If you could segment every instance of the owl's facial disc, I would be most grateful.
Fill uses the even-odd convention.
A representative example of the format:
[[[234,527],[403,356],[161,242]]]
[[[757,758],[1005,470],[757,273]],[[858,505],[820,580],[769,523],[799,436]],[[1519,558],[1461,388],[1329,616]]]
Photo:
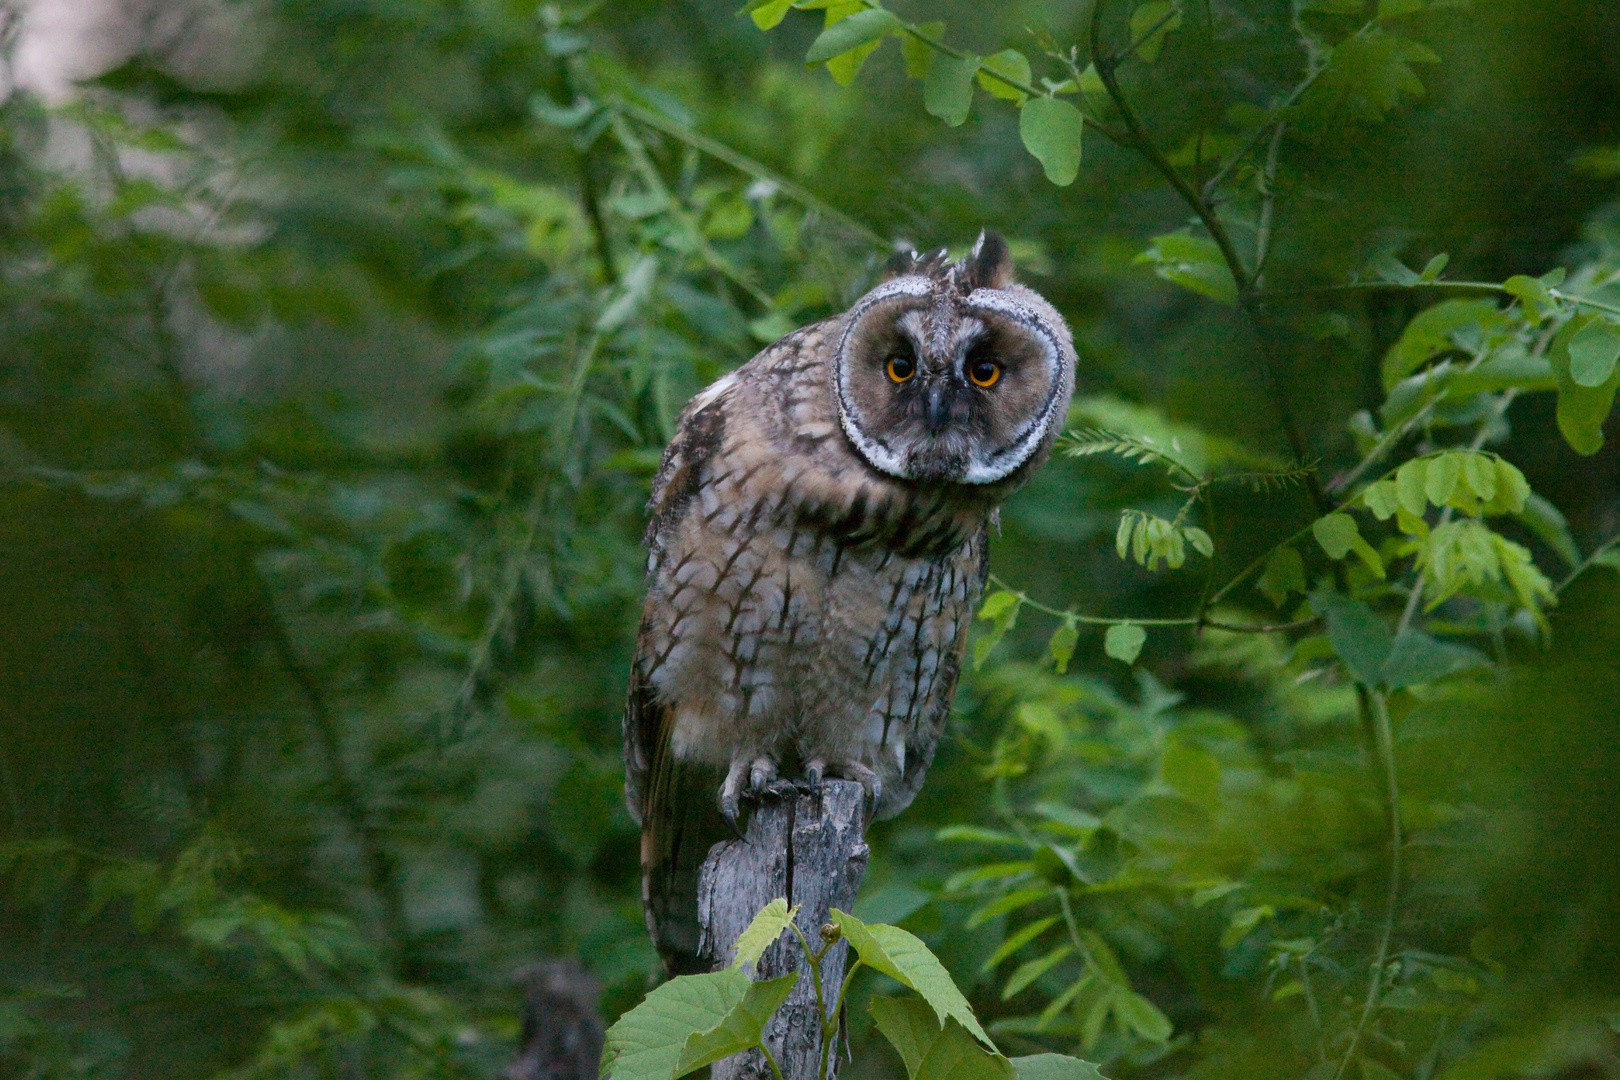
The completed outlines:
[[[1030,459],[1042,442],[1067,398],[1063,349],[1049,323],[1007,290],[978,288],[966,297],[940,290],[939,283],[918,275],[886,281],[855,306],[836,358],[836,384],[841,424],[854,446],[875,469],[904,480],[982,485],[1002,480]]]

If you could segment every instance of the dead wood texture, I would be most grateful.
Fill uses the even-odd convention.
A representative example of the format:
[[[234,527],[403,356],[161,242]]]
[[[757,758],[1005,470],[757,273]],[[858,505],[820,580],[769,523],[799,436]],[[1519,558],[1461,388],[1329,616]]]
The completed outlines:
[[[865,792],[858,783],[825,780],[814,793],[801,785],[780,782],[759,797],[743,839],[722,842],[711,849],[699,874],[700,951],[719,969],[732,962],[732,943],[762,907],[780,896],[801,907],[796,922],[814,949],[821,946],[820,930],[832,908],[851,911],[870,851],[863,838]],[[839,1019],[818,1015],[813,982],[797,939],[787,934],[763,954],[754,977],[773,978],[804,968],[791,996],[767,1027],[765,1039],[787,1080],[817,1080],[823,1024]],[[771,1075],[768,1067],[756,1050],[720,1061],[713,1068],[713,1080],[760,1080]],[[848,945],[839,941],[822,961],[822,979],[829,1013],[844,975]],[[836,1076],[839,1056],[835,1053],[828,1069],[829,1079]]]

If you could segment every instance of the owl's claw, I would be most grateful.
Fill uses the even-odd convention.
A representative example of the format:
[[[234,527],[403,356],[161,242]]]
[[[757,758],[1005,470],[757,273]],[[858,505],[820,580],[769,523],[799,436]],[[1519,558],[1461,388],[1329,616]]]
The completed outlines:
[[[719,807],[721,815],[730,831],[739,841],[745,839],[738,824],[739,808],[739,801],[745,777],[748,775],[747,763],[741,759],[732,761],[719,792]]]
[[[841,771],[845,777],[861,784],[867,797],[867,804],[864,824],[869,826],[874,817],[882,795],[882,781],[878,774],[868,767],[857,762],[843,764]]]
[[[777,778],[777,764],[774,759],[766,755],[760,755],[752,761],[749,772],[749,790],[755,792],[762,791]]]
[[[812,793],[819,792],[827,766],[823,759],[815,758],[805,765],[805,778]]]

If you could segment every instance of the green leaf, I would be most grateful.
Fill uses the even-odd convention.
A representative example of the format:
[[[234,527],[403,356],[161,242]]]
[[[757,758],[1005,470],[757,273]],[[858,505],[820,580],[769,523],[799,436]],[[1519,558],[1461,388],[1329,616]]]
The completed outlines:
[[[1211,810],[1219,807],[1222,770],[1218,759],[1208,751],[1192,743],[1176,741],[1166,747],[1160,762],[1160,775],[1168,786],[1190,801]]]
[[[1620,357],[1620,326],[1607,318],[1599,316],[1590,320],[1568,340],[1569,370],[1571,379],[1578,386],[1589,388],[1599,387],[1609,380],[1615,369],[1616,362]]]
[[[1214,547],[1212,539],[1205,530],[1195,526],[1182,526],[1181,532],[1186,541],[1205,558],[1213,557]]]
[[[1053,632],[1048,644],[1048,652],[1054,661],[1057,674],[1066,674],[1068,665],[1075,651],[1078,639],[1078,627],[1073,621],[1066,621]]]
[[[1136,8],[1130,18],[1130,33],[1132,42],[1138,42],[1136,50],[1138,58],[1147,63],[1154,63],[1160,54],[1166,35],[1181,26],[1182,14],[1178,5],[1170,0],[1153,0]]]
[[[1106,655],[1110,657],[1128,664],[1133,664],[1139,655],[1146,639],[1146,631],[1139,625],[1128,623],[1110,625],[1105,635],[1104,646]]]
[[[778,26],[791,6],[794,0],[761,0],[749,6],[748,12],[759,29],[768,31]]]
[[[1410,286],[1419,283],[1419,275],[1406,266],[1390,251],[1383,251],[1374,255],[1369,261],[1368,266],[1381,280],[1403,286]]]
[[[1385,574],[1382,562],[1376,551],[1360,536],[1354,518],[1344,512],[1337,512],[1318,519],[1312,526],[1313,534],[1329,557],[1338,560],[1353,551],[1376,576],[1382,578]]]
[[[874,997],[868,1007],[877,1028],[900,1055],[905,1066],[907,1076],[914,1077],[928,1051],[943,1032],[942,1026],[927,1003],[916,997]]]
[[[993,594],[984,601],[977,618],[992,621],[993,625],[989,632],[981,635],[975,642],[973,651],[975,667],[981,666],[989,653],[1015,624],[1022,602],[1018,594],[1003,590]]]
[[[1437,280],[1449,262],[1449,254],[1442,252],[1432,257],[1425,265],[1418,278],[1422,282],[1432,282]],[[1383,5],[1391,0],[1381,0],[1380,16],[1382,16]],[[1406,0],[1416,5],[1420,5],[1420,0]]]
[[[832,22],[833,8],[828,8],[829,24],[811,45],[805,56],[806,64],[822,63],[869,43],[876,43],[884,37],[901,29],[901,22],[892,12],[879,8],[857,10]]]
[[[1466,646],[1440,641],[1421,631],[1406,629],[1394,637],[1390,655],[1382,666],[1379,677],[1381,682],[1391,690],[1435,681],[1457,672],[1490,666],[1490,662],[1482,653]]]
[[[904,71],[910,79],[925,80],[930,71],[935,58],[938,54],[934,48],[908,33],[901,36],[900,41]],[[916,25],[917,31],[931,40],[938,41],[942,40],[946,26],[945,22],[930,22]]]
[[[1050,916],[1028,924],[1004,941],[981,967],[981,972],[987,973],[993,970],[1003,960],[1034,940],[1060,920],[1058,916]]]
[[[1039,97],[1028,100],[1020,111],[1020,135],[1026,148],[1041,164],[1048,180],[1059,187],[1067,186],[1075,180],[1081,159],[1083,125],[1082,114],[1073,104],[1055,98]]]
[[[1393,635],[1384,621],[1365,604],[1329,589],[1321,589],[1311,594],[1310,600],[1313,611],[1327,619],[1329,641],[1354,678],[1369,686],[1379,685],[1384,664],[1389,659],[1393,646]]]
[[[973,80],[979,64],[978,57],[968,56],[960,59],[944,55],[935,55],[924,82],[924,102],[926,111],[953,127],[958,126],[964,122],[970,112],[973,90]]]
[[[1611,371],[1607,380],[1599,386],[1587,386],[1575,380],[1571,343],[1593,324],[1604,320],[1596,314],[1581,314],[1570,320],[1558,333],[1549,347],[1547,355],[1558,385],[1556,420],[1560,431],[1570,446],[1582,455],[1593,455],[1604,445],[1603,426],[1612,408],[1616,391],[1620,386],[1620,368]],[[1589,355],[1582,369],[1589,378],[1594,369]]]
[[[1013,1068],[1006,1058],[992,1049],[988,1051],[976,1041],[963,1026],[951,1019],[922,1059],[912,1080],[1017,1080]]]
[[[1259,591],[1269,599],[1275,607],[1281,607],[1291,592],[1304,593],[1308,587],[1302,558],[1293,547],[1282,547],[1273,551],[1268,557],[1265,567],[1256,584]]]
[[[1377,19],[1384,20],[1402,16],[1416,12],[1423,8],[1423,0],[1379,0],[1377,11]]]
[[[1312,526],[1313,533],[1321,546],[1331,559],[1338,560],[1343,558],[1350,552],[1355,540],[1359,535],[1354,519],[1349,515],[1341,512],[1330,514],[1317,520]]]
[[[1554,505],[1540,495],[1532,493],[1527,496],[1524,506],[1516,515],[1519,521],[1544,542],[1569,566],[1573,568],[1581,561],[1579,551],[1570,532],[1566,518]]]
[[[1421,517],[1427,509],[1426,480],[1428,461],[1424,459],[1416,459],[1405,463],[1398,469],[1395,478],[1397,498],[1401,508],[1416,517]]]
[[[1031,69],[1027,58],[1017,49],[1006,49],[982,59],[977,77],[980,86],[993,95],[1006,100],[1024,101],[1028,96],[1024,91],[994,76],[999,75],[1015,83],[1030,84]]]
[[[1439,62],[1440,57],[1421,43],[1381,29],[1372,33],[1352,35],[1338,43],[1333,50],[1332,62],[1300,104],[1300,110],[1330,122],[1341,114],[1365,123],[1379,123],[1400,101],[1402,93],[1419,98],[1426,92],[1412,65]],[[1404,267],[1398,272],[1386,264],[1378,271],[1395,273],[1386,279],[1402,285],[1416,284],[1419,275]]]
[[[1454,334],[1465,327],[1476,327],[1483,332],[1487,340],[1494,335],[1501,335],[1509,325],[1509,319],[1488,300],[1446,300],[1421,312],[1408,323],[1400,338],[1386,353],[1382,365],[1382,378],[1385,391],[1390,391],[1403,379],[1442,353],[1459,348]]]
[[[971,912],[965,921],[966,928],[971,929],[983,924],[999,916],[1022,908],[1048,898],[1051,894],[1049,888],[1037,887],[1019,890],[999,897],[985,904]]]
[[[1071,945],[1063,944],[1043,956],[1023,963],[1014,971],[1003,988],[1001,996],[1003,1002],[1010,999],[1063,960],[1073,953]]]
[[[755,964],[766,949],[775,943],[792,926],[800,905],[789,909],[785,898],[777,898],[763,907],[735,941],[735,958],[731,967],[742,969]]]
[[[1095,1064],[1066,1055],[1051,1053],[1043,1053],[1010,1059],[1019,1080],[1105,1080]]]
[[[1237,299],[1236,284],[1218,246],[1213,240],[1183,231],[1154,237],[1149,248],[1135,258],[1135,262],[1152,264],[1158,276],[1219,302],[1233,304]]]
[[[1508,278],[1503,284],[1504,290],[1520,300],[1526,316],[1533,325],[1539,324],[1547,314],[1557,310],[1557,302],[1550,293],[1548,284],[1541,280],[1524,275],[1515,275]]]
[[[720,1026],[743,1000],[753,983],[740,970],[729,968],[721,972],[675,978],[652,990],[640,1004],[626,1013],[607,1031],[602,1062],[602,1080],[670,1080],[675,1076],[688,1040],[695,1033],[710,1032]]]
[[[954,1018],[987,1046],[994,1047],[974,1016],[968,1003],[938,960],[917,937],[899,928],[882,924],[867,925],[847,913],[834,908],[829,916],[865,964],[887,975],[921,995],[934,1010],[942,1024],[947,1017]]]
[[[1173,1025],[1154,1004],[1144,997],[1131,991],[1120,991],[1114,996],[1113,1007],[1115,1014],[1124,1026],[1148,1041],[1162,1043],[1168,1040],[1173,1031]]]
[[[796,971],[787,975],[750,984],[742,999],[718,1025],[708,1031],[693,1033],[685,1041],[674,1076],[681,1076],[759,1044],[765,1025],[790,994],[799,977]]]

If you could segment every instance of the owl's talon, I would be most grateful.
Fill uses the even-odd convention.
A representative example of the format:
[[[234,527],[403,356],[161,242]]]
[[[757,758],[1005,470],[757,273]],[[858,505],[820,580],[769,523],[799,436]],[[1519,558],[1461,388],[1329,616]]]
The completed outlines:
[[[861,784],[865,792],[867,803],[865,818],[865,824],[869,825],[875,816],[882,794],[882,780],[876,772],[865,765],[855,762],[851,762],[841,766],[841,771],[844,776]]]
[[[719,792],[719,807],[721,815],[732,834],[739,840],[745,839],[738,824],[739,802],[744,779],[747,774],[746,763],[740,759],[732,762]]]
[[[812,794],[819,792],[827,766],[824,760],[817,757],[805,765],[805,778]]]
[[[764,791],[777,777],[777,763],[767,755],[760,755],[753,760],[749,772],[749,790],[755,792]]]

